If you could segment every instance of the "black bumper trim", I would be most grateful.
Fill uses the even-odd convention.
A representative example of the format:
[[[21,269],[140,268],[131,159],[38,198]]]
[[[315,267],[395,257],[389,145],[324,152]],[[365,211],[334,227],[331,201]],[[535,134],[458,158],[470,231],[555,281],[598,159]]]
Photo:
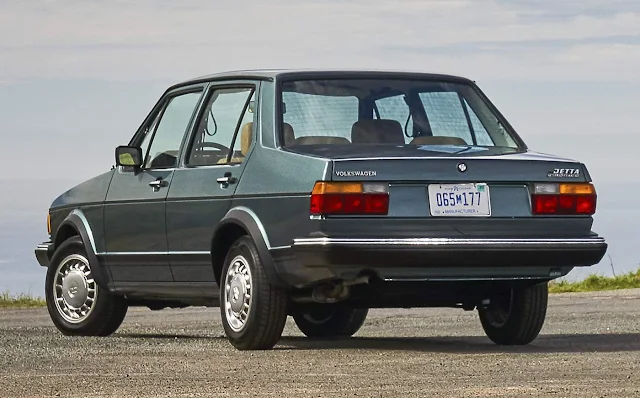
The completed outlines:
[[[606,253],[607,245],[603,238],[595,235],[591,237],[562,239],[554,238],[488,238],[476,239],[454,238],[348,238],[312,237],[295,239],[291,247],[274,251],[281,276],[292,286],[301,286],[331,278],[350,279],[367,270],[375,272],[381,279],[390,281],[413,280],[468,280],[529,279],[551,279],[566,275],[573,267],[596,265]]]
[[[50,264],[50,255],[52,251],[53,247],[53,242],[45,242],[38,245],[35,250],[35,256],[39,264],[44,267],[48,267]]]

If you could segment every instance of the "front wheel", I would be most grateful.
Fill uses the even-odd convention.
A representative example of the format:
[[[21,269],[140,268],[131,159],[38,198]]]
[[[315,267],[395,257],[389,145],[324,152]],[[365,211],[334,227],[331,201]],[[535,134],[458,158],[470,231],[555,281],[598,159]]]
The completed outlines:
[[[254,242],[249,236],[243,236],[233,244],[226,257],[221,279],[220,298],[220,308],[222,321],[225,332],[232,345],[241,350],[255,350],[272,348],[280,338],[284,328],[287,316],[288,297],[286,290],[271,284],[266,274]]]
[[[72,237],[62,243],[55,253],[47,271],[45,291],[45,295],[48,311],[55,326],[65,335],[92,336],[105,336],[114,333],[124,320],[128,307],[124,297],[115,295],[106,290],[99,287],[94,277],[82,240],[78,237]]]
[[[368,313],[368,308],[355,308],[344,305],[336,304],[319,304],[317,305],[301,306],[294,309],[293,313],[293,317],[298,328],[308,337],[349,337],[356,333],[363,324]]]
[[[482,326],[487,336],[495,343],[499,345],[526,345],[533,341],[538,335],[545,321],[548,299],[548,285],[547,282],[530,286],[506,287],[497,291],[491,298],[488,306],[478,310]]]

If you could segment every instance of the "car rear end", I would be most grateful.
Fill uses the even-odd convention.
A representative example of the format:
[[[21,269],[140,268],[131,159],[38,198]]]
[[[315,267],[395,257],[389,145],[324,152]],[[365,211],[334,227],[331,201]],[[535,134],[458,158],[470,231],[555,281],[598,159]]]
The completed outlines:
[[[468,310],[477,309],[483,329],[496,344],[527,344],[535,339],[543,326],[547,307],[548,281],[567,274],[573,267],[597,264],[608,248],[604,240],[591,230],[598,195],[585,166],[579,162],[531,152],[500,113],[470,80],[446,76],[404,74],[347,73],[328,76],[299,75],[287,76],[279,82],[280,138],[284,151],[327,160],[324,176],[310,176],[308,213],[299,216],[310,218],[308,233],[291,237],[293,243],[277,261],[281,276],[292,286],[293,316],[302,330],[308,330],[309,319],[313,319],[313,334],[338,330],[349,335],[358,329],[338,320],[361,319],[369,307],[458,307]]]
[[[314,222],[308,235],[292,237],[292,252],[296,260],[284,272],[294,285],[301,286],[329,279],[349,281],[368,274],[381,281],[545,281],[566,275],[573,267],[597,264],[604,255],[607,245],[591,228],[597,205],[597,194],[585,165],[579,162],[529,151],[505,119],[472,82],[454,77],[402,75],[347,75],[336,77],[295,76],[281,83],[283,145],[286,150],[309,156],[326,158],[328,162],[327,172],[310,186],[309,216]]]

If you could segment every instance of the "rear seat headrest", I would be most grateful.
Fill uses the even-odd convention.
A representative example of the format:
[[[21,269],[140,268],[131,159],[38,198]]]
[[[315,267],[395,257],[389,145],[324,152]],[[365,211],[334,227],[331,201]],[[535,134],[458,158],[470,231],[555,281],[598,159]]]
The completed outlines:
[[[364,120],[360,120],[353,124],[351,132],[351,137],[354,144],[360,143],[369,144],[378,144],[382,143],[387,144],[396,144],[401,145],[405,144],[404,133],[401,125],[397,120],[381,119],[368,119]]]

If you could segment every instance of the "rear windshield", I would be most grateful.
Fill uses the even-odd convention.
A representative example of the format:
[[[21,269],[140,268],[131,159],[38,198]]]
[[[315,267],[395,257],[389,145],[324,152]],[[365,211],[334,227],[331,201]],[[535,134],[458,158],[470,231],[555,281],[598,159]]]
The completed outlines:
[[[327,80],[304,80],[286,81],[282,83],[282,124],[281,129],[284,146],[368,144],[383,145],[434,145],[518,147],[517,142],[488,105],[472,86],[460,83],[413,80],[385,79],[331,79]]]

